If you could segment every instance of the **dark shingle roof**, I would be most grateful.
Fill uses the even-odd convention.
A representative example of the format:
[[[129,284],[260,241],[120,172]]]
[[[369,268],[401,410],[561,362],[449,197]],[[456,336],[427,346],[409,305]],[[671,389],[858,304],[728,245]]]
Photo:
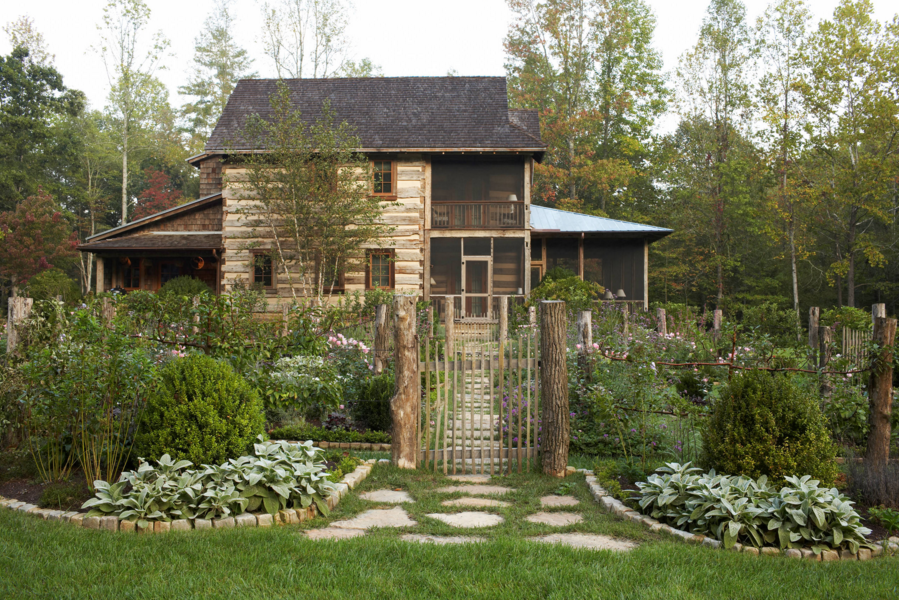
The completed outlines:
[[[108,250],[166,250],[170,249],[187,250],[219,249],[223,246],[221,233],[198,234],[183,232],[156,232],[152,233],[107,239],[91,243],[80,244],[79,250],[87,251]]]
[[[542,151],[546,146],[540,140],[539,120],[536,111],[509,110],[505,77],[402,77],[392,78],[297,79],[284,80],[291,92],[291,99],[309,124],[320,116],[323,102],[328,99],[338,122],[345,121],[356,128],[363,150],[446,149],[505,149]],[[240,80],[229,98],[227,105],[205,147],[207,152],[231,150],[255,150],[238,135],[250,114],[271,117],[270,97],[277,91],[277,79]]]

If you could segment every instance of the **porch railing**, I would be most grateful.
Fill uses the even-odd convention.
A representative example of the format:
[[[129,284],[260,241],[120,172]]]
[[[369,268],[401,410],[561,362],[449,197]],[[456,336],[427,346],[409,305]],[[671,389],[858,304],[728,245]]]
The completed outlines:
[[[519,229],[524,227],[524,220],[525,212],[523,203],[497,202],[493,203],[432,203],[431,229]]]

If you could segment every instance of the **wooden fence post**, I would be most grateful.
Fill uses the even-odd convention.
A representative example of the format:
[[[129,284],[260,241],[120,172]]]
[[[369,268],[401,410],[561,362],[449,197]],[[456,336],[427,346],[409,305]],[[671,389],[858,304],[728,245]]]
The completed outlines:
[[[200,314],[195,314],[192,319],[192,321],[194,324],[191,329],[193,335],[199,335],[199,329],[198,325],[200,321]],[[192,297],[192,307],[196,310],[199,306],[200,300],[198,296]]]
[[[536,307],[532,306],[528,308],[528,317],[529,325],[533,328],[535,328],[537,324]]]
[[[658,333],[664,336],[668,334],[666,309],[658,308],[656,311],[656,315],[657,327]]]
[[[21,337],[18,328],[21,323],[30,316],[33,304],[33,298],[17,297],[8,298],[7,346],[6,352],[11,355],[14,351],[19,343]]]
[[[592,312],[588,310],[589,311],[580,311],[578,314],[577,327],[577,343],[582,346],[578,354],[586,354],[592,345]]]
[[[110,297],[103,297],[101,303],[101,317],[103,322],[108,326],[110,326],[116,315],[116,309]]]
[[[421,393],[418,368],[419,358],[416,330],[416,296],[396,294],[394,298],[395,354],[395,394],[391,401],[392,432],[391,455],[393,464],[402,469],[412,469],[416,468],[419,448],[417,434]]]
[[[567,468],[570,431],[569,398],[566,347],[567,310],[565,301],[542,301],[540,305],[541,331],[541,370],[542,440],[541,444],[543,473],[557,477],[565,477]]]
[[[809,313],[808,332],[808,343],[811,350],[810,362],[813,369],[817,364],[817,355],[819,347],[819,339],[818,334],[820,314],[820,307],[810,307]]]
[[[723,317],[723,311],[720,309],[715,309],[713,312],[712,323],[713,335],[716,339],[720,337],[721,333],[721,328]]]
[[[877,303],[872,305],[872,323],[876,323],[877,318],[887,318],[886,309],[885,303]]]
[[[891,432],[891,418],[893,395],[892,381],[893,375],[893,353],[897,324],[897,320],[885,318],[885,304],[874,305],[872,312],[873,317],[873,341],[878,344],[879,350],[872,358],[872,368],[869,387],[869,418],[870,428],[867,445],[866,460],[870,465],[884,466],[888,463]]]
[[[818,356],[819,358],[818,368],[822,370],[826,369],[832,357],[833,331],[832,327],[820,326],[818,328],[819,352]]]
[[[508,296],[498,296],[499,306],[499,339],[504,342],[508,337],[508,319],[509,309]]]
[[[375,375],[380,375],[386,366],[389,355],[389,337],[388,306],[385,304],[376,305],[374,345],[374,371]]]
[[[289,322],[290,306],[285,303],[282,307],[282,337],[287,337],[289,330]]]
[[[445,325],[445,352],[448,360],[454,360],[453,358],[455,350],[454,343],[455,339],[454,326],[454,300],[449,297],[445,299],[444,315]]]

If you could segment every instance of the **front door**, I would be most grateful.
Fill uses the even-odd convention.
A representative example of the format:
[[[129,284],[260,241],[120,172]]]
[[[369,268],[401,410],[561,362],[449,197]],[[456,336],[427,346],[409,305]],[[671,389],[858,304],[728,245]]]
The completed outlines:
[[[465,257],[462,263],[462,271],[463,283],[462,296],[464,311],[463,317],[472,318],[481,318],[486,319],[491,317],[490,312],[492,293],[492,258],[488,257]]]

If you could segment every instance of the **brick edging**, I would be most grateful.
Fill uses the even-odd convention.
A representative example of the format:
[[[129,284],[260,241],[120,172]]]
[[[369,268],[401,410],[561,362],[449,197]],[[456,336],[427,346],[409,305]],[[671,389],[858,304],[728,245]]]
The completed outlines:
[[[274,525],[296,524],[314,518],[318,512],[315,503],[305,509],[284,509],[273,515],[266,513],[245,513],[235,516],[216,519],[182,519],[170,521],[153,521],[151,527],[139,530],[133,522],[119,520],[118,516],[86,517],[86,513],[45,509],[17,500],[0,497],[0,507],[40,517],[45,520],[70,522],[83,528],[125,532],[152,533],[161,533],[173,530],[180,531],[199,529],[245,527],[268,527]],[[368,476],[376,460],[370,458],[336,484],[337,491],[326,499],[329,509],[334,509],[342,498]]]
[[[664,532],[690,543],[723,549],[724,547],[721,541],[699,534],[695,534],[674,528],[651,517],[637,512],[609,494],[598,482],[592,470],[578,469],[577,472],[585,474],[588,487],[594,499],[610,512],[630,521],[640,522],[655,532]],[[757,548],[736,543],[730,550],[757,556],[762,555],[784,556],[789,558],[828,562],[838,560],[867,560],[881,556],[891,556],[899,554],[899,543],[886,541],[872,549],[860,548],[857,554],[846,549],[840,550],[826,550],[817,555],[809,548],[783,550],[773,547]]]

